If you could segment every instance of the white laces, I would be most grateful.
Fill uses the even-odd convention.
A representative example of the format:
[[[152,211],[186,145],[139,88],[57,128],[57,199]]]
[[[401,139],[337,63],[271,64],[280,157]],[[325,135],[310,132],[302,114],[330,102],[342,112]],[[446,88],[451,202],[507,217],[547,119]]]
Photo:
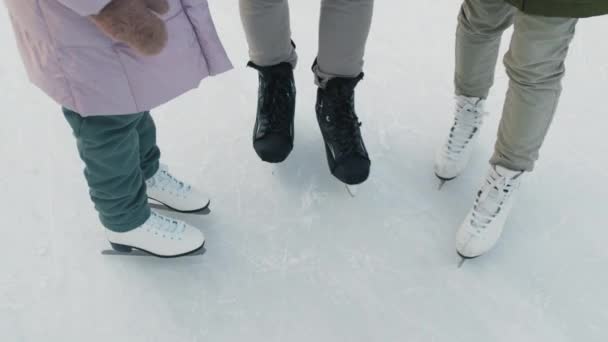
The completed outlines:
[[[181,240],[181,234],[183,234],[186,229],[186,224],[183,222],[161,215],[155,212],[151,212],[150,219],[146,223],[147,227],[147,231],[152,232],[153,229],[155,235],[160,235],[164,238],[176,239]]]
[[[506,202],[520,183],[520,177],[523,173],[522,171],[511,177],[500,175],[493,167],[478,194],[473,209],[471,221],[472,233],[480,235],[502,210]]]
[[[148,186],[154,186],[159,188],[163,191],[166,191],[173,195],[186,197],[186,196],[191,190],[191,186],[184,183],[185,182],[180,181],[170,174],[167,167],[165,165],[161,165],[158,171],[153,178],[148,181]]]
[[[461,96],[457,96],[454,125],[453,125],[447,142],[442,151],[446,158],[452,160],[458,160],[473,138],[478,134],[480,126],[483,124],[483,120],[487,113],[483,108],[483,100],[475,98],[470,98]]]

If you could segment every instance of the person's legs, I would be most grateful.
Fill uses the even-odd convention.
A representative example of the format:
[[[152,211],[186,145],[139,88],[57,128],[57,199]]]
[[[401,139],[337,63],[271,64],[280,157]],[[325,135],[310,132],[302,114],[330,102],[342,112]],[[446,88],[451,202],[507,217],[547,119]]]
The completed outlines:
[[[456,95],[483,99],[487,98],[490,89],[494,81],[494,77],[499,51],[502,36],[505,30],[511,26],[516,9],[502,0],[464,0],[458,19],[458,24],[456,36],[455,90]]]
[[[509,88],[499,129],[495,152],[490,164],[501,166],[511,170],[532,171],[553,118],[561,92],[561,81],[565,72],[565,61],[570,43],[574,36],[577,20],[569,18],[551,18],[527,15],[521,12],[515,18],[515,28],[510,49],[504,60],[510,80]]]
[[[569,45],[574,35],[577,20],[568,18],[552,18],[528,15],[518,11],[515,17],[515,26],[510,49],[505,58],[505,64],[511,81],[509,87],[499,130],[495,153],[491,161],[492,166],[478,193],[473,207],[457,233],[456,244],[458,252],[465,258],[477,257],[489,251],[498,241],[502,233],[518,192],[525,171],[531,171],[538,157],[538,153],[552,121],[561,91],[561,80],[565,72],[564,62],[566,58]]]
[[[365,49],[371,26],[374,2],[373,0],[322,0],[319,34],[319,48],[317,60],[314,69],[318,84],[322,86],[333,77],[354,78],[361,74],[363,69]]]
[[[318,123],[324,140],[326,155],[331,173],[338,179],[347,184],[359,184],[367,180],[370,173],[371,163],[362,135],[360,122],[355,109],[355,88],[363,76],[363,60],[373,14],[374,0],[322,0],[318,55],[313,68],[315,81],[318,86],[316,110]]]
[[[249,47],[250,61],[256,65],[261,67],[272,66],[285,62],[290,63],[294,68],[297,62],[297,55],[291,37],[289,5],[287,0],[240,0],[240,11],[242,23],[245,30],[247,40]]]
[[[77,113],[64,108],[63,112],[76,137],[79,154],[85,165],[85,177],[89,186],[91,197],[102,223],[106,228],[106,236],[112,247],[119,252],[131,252],[133,247],[161,257],[176,257],[197,251],[204,245],[205,239],[203,234],[197,229],[179,220],[163,216],[150,210],[144,173],[153,173],[158,167],[159,152],[155,142],[155,132],[153,123],[148,112],[126,115],[84,117]],[[191,202],[192,196],[184,196],[185,190],[182,183],[169,176],[165,175],[162,188],[169,188],[172,193],[178,193],[171,186],[171,182],[180,184],[179,197],[182,203]],[[188,194],[193,193],[188,186]]]
[[[446,139],[437,152],[435,158],[434,172],[443,184],[458,177],[466,168],[472,156],[486,113],[484,107],[485,101],[493,84],[501,40],[504,31],[511,26],[516,9],[502,0],[465,0],[459,13],[456,37],[455,62],[455,74],[454,78],[456,99],[453,124]]]
[[[103,225],[110,230],[118,232],[126,232],[141,226],[150,216],[150,209],[147,201],[146,190],[143,174],[141,169],[140,144],[137,127],[146,114],[142,113],[128,115],[83,117],[74,111],[63,109],[65,117],[72,128],[77,141],[77,145],[80,156],[86,166],[84,173],[90,189],[90,195]]]
[[[259,75],[258,101],[255,125],[253,131],[253,147],[261,160],[275,164],[284,161],[290,154],[294,145],[295,129],[294,124],[296,97],[296,90],[293,70],[297,63],[297,56],[294,45],[291,40],[288,0],[240,0],[240,12],[249,47],[250,57],[249,66],[257,70]]]
[[[144,112],[136,127],[139,138],[140,160],[141,169],[145,180],[149,179],[155,175],[159,168],[159,161],[161,154],[156,142],[156,127],[153,118],[149,112]]]

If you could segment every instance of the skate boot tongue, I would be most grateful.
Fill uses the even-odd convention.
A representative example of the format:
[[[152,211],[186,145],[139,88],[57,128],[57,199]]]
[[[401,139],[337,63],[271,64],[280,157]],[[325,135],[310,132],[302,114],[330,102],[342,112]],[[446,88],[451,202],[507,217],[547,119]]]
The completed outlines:
[[[484,228],[493,221],[502,209],[505,202],[518,183],[518,179],[523,173],[523,171],[516,171],[510,170],[501,166],[495,166],[488,176],[484,185],[478,194],[478,198],[474,209],[476,213],[475,218],[475,224],[476,228]]]
[[[499,211],[501,206],[500,191],[493,189],[489,189],[484,193],[482,194],[477,203],[475,209],[478,214],[475,221],[477,228],[485,228],[486,225],[490,223],[495,216]]]
[[[498,165],[495,168],[496,173],[500,176],[510,179],[514,179],[520,176],[523,172],[524,171],[514,171]]]
[[[475,98],[475,101],[474,99],[473,104],[477,107],[483,108],[483,105],[484,107],[486,101],[484,99],[480,98]],[[485,112],[484,113],[485,115]]]

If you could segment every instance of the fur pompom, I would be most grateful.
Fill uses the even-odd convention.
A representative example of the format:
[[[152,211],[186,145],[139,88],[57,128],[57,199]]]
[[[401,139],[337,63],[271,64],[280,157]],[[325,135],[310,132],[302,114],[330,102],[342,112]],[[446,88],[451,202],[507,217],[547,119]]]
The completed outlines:
[[[114,0],[98,14],[90,17],[92,20],[102,32],[116,40],[125,43],[140,53],[147,56],[157,55],[163,50],[167,43],[168,37],[167,29],[165,23],[156,13],[161,14],[167,13],[169,9],[169,5],[167,0]]]

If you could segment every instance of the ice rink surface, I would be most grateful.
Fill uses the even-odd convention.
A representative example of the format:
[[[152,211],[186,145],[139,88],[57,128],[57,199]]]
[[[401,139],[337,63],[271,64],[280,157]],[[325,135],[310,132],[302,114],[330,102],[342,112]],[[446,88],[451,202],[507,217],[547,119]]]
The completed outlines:
[[[274,166],[259,162],[251,146],[257,87],[256,72],[245,69],[247,49],[238,16],[237,1],[210,2],[221,35],[237,68],[232,73],[204,82],[201,88],[155,111],[163,160],[177,173],[213,195],[211,215],[178,216],[200,227],[207,236],[206,254],[172,261],[146,257],[103,256],[100,252],[109,247],[91,204],[71,132],[58,107],[28,83],[14,43],[6,9],[0,10],[0,90],[2,121],[0,128],[0,340],[5,342],[76,341],[148,342],[152,341],[409,342],[604,342],[608,340],[608,139],[608,69],[607,18],[581,21],[570,53],[564,95],[536,172],[528,176],[501,243],[489,254],[458,269],[453,236],[471,204],[491,154],[507,82],[502,65],[487,106],[491,113],[471,166],[462,177],[437,191],[432,169],[433,151],[442,141],[451,123],[454,37],[458,0],[378,1],[366,62],[366,78],[358,89],[357,107],[373,162],[373,174],[354,199],[329,174],[314,113],[315,90],[309,68],[316,53],[319,1],[291,1],[293,30],[302,62],[297,70],[298,93],[296,148],[287,163]]]

